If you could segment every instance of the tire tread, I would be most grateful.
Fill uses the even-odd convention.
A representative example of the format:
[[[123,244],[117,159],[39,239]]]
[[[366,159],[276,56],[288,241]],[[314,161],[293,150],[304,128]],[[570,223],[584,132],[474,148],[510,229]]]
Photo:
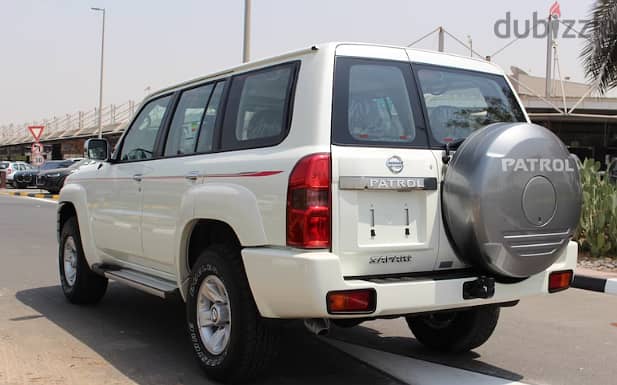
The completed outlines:
[[[203,366],[209,376],[228,383],[237,383],[250,381],[258,377],[268,369],[275,358],[278,350],[278,344],[280,340],[279,333],[264,321],[259,314],[250,289],[242,261],[237,248],[227,244],[217,244],[211,246],[203,252],[196,262],[194,270],[199,266],[205,264],[206,259],[215,259],[217,263],[225,264],[232,275],[232,285],[236,285],[237,295],[241,308],[247,311],[243,316],[244,322],[243,329],[244,338],[241,343],[240,354],[233,358],[235,362],[222,370],[212,370],[208,366]],[[234,316],[234,311],[232,307],[232,321]],[[234,326],[232,323],[232,337]],[[191,306],[188,301],[186,305]]]
[[[406,317],[407,324],[412,332],[419,342],[431,349],[438,351],[450,353],[463,353],[474,349],[485,343],[493,333],[498,322],[500,311],[500,306],[491,306],[478,307],[463,311],[458,312],[457,316],[451,324],[443,329],[434,329],[425,323],[422,317]]]
[[[73,216],[64,223],[61,234],[59,249],[59,263],[60,277],[64,294],[70,303],[82,305],[94,304],[100,301],[106,292],[108,282],[107,278],[100,276],[92,271],[84,255],[77,219]],[[64,239],[69,235],[73,236],[76,245],[78,256],[77,277],[73,287],[69,287],[65,283],[63,263],[63,247]]]

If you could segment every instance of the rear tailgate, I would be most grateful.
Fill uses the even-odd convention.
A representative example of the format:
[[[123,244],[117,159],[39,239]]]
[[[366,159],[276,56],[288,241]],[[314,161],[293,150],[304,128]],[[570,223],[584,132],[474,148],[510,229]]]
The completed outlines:
[[[438,161],[429,146],[417,92],[409,61],[372,59],[340,56],[336,58],[332,123],[332,249],[341,259],[344,276],[358,276],[396,274],[434,270],[437,259],[440,229],[438,179]]]
[[[344,276],[360,276],[432,271],[436,262],[440,221],[438,217],[439,193],[437,189],[437,163],[431,151],[410,149],[365,148],[332,146],[333,200],[333,250],[341,259]],[[404,167],[397,175],[387,167],[399,167],[399,159]]]

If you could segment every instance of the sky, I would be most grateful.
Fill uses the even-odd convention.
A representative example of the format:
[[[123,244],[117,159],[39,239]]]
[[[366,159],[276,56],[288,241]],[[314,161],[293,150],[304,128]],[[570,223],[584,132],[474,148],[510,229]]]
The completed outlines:
[[[101,14],[89,8],[102,7],[107,9],[105,44],[104,104],[119,104],[131,99],[139,101],[147,94],[146,89],[157,89],[239,64],[242,59],[243,0],[0,0],[0,124],[29,122],[94,108],[98,103],[101,25]],[[327,41],[354,41],[400,45],[407,45],[440,26],[465,43],[471,36],[474,50],[483,55],[491,55],[512,40],[496,37],[494,27],[496,22],[506,18],[506,12],[510,12],[511,26],[518,19],[519,31],[524,32],[525,20],[532,20],[534,11],[544,18],[554,0],[519,0],[515,2],[499,0],[435,0],[431,1],[403,0],[252,0],[251,59],[261,58]],[[520,40],[492,59],[509,72],[510,66],[518,66],[533,75],[544,76],[546,55],[546,40],[529,36]],[[575,81],[585,81],[579,53],[585,39],[558,39],[561,72]],[[587,20],[593,0],[560,0],[562,19]],[[470,51],[447,37],[445,51],[467,55]],[[433,35],[413,47],[437,50],[437,36]],[[506,31],[502,22],[501,33]]]

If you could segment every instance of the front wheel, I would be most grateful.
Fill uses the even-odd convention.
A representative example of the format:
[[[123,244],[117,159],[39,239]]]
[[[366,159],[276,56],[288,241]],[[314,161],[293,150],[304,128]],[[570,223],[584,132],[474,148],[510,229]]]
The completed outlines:
[[[495,329],[499,317],[500,307],[492,305],[488,306],[476,307],[466,310],[436,313],[425,315],[406,317],[407,324],[419,342],[431,349],[438,351],[450,353],[463,353],[478,347],[487,341]]]
[[[91,270],[85,258],[83,250],[77,221],[75,217],[71,217],[64,224],[61,232],[59,254],[59,270],[62,289],[69,302],[76,304],[93,304],[99,302],[105,294],[107,288],[108,280],[103,277],[98,275]]]
[[[259,314],[250,291],[239,253],[235,248],[219,245],[212,246],[201,254],[193,268],[190,286],[187,297],[187,315],[188,329],[193,347],[200,364],[208,376],[214,379],[230,383],[244,382],[253,379],[267,370],[275,357],[279,338],[278,331],[271,325],[266,324]]]

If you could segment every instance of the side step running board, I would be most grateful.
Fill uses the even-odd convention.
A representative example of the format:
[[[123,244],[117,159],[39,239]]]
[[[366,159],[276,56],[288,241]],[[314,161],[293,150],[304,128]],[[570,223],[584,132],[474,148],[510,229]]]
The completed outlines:
[[[133,270],[104,265],[94,265],[93,269],[96,273],[123,284],[162,298],[168,298],[175,295],[178,291],[178,287],[174,282],[163,279],[144,273]]]

